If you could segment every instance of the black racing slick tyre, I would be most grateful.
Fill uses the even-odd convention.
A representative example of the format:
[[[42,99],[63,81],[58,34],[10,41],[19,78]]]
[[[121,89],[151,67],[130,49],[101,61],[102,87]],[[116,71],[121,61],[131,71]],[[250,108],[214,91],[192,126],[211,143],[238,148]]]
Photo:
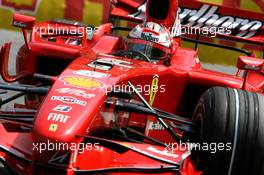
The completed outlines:
[[[200,133],[201,131],[200,139],[196,140],[200,147],[196,147],[192,149],[193,153],[193,158],[197,168],[203,171],[205,175],[264,175],[264,95],[253,93],[235,89],[220,87],[214,87],[205,92],[205,93],[200,99],[198,103],[193,116],[193,120],[201,124]]]

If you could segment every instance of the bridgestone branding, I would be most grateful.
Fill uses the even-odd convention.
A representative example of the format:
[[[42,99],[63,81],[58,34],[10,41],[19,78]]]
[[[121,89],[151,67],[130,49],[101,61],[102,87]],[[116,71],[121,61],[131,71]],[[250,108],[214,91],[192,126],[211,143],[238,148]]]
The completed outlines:
[[[86,102],[84,101],[79,100],[73,97],[65,96],[53,96],[52,95],[51,100],[55,100],[63,102],[69,104],[77,104],[83,106],[87,105],[86,104]]]

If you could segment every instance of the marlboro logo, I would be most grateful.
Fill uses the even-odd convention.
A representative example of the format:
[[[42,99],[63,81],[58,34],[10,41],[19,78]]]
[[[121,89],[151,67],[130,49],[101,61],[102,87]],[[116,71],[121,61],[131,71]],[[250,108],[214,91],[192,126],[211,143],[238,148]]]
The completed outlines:
[[[205,4],[198,8],[179,8],[179,17],[183,26],[194,27],[200,28],[203,27],[208,27],[225,28],[231,30],[231,35],[244,38],[250,38],[256,35],[258,31],[262,28],[264,24],[261,21],[244,18],[237,17],[230,15],[222,15],[218,12],[220,7],[212,5]],[[146,3],[143,3],[137,10],[137,12],[128,15],[132,17],[143,19],[144,17],[144,12],[145,14]]]
[[[232,31],[232,35],[245,38],[249,38],[254,36],[263,25],[261,21],[242,18],[230,16],[226,16],[218,14],[217,12],[219,8],[218,6],[214,6],[206,4],[205,4],[198,9],[180,8],[179,9],[179,16],[181,20],[182,24],[191,27],[218,27],[227,28],[231,30]]]

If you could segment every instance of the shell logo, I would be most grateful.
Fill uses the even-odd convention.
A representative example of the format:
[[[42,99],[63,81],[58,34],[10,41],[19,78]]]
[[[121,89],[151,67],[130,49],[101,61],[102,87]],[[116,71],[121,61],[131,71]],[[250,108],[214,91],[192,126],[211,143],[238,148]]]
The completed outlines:
[[[60,80],[64,82],[65,85],[67,85],[83,88],[91,89],[104,87],[104,84],[103,83],[98,81],[98,80],[88,78],[80,77],[62,77]]]

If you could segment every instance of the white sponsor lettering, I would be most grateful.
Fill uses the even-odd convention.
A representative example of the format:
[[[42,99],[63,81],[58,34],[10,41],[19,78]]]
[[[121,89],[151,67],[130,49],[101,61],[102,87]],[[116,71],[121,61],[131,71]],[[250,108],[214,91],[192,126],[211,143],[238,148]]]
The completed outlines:
[[[55,100],[63,102],[69,104],[79,104],[77,105],[85,106],[87,102],[79,100],[73,97],[67,96],[53,96],[52,95],[51,100]]]
[[[148,147],[147,150],[161,155],[170,157],[175,158],[180,157],[178,155],[168,152],[166,149],[162,151],[157,149],[153,147]]]
[[[13,21],[13,25],[17,27],[25,28],[26,26],[26,24],[22,22],[18,21]]]
[[[85,98],[91,98],[95,97],[95,94],[86,93],[84,90],[73,89],[69,88],[61,88],[59,89],[55,89],[55,92],[62,93],[62,94],[66,94],[73,95]]]
[[[161,122],[156,122],[155,124],[152,120],[150,123],[149,121],[148,129],[151,130],[164,130],[165,128],[159,123]]]
[[[245,19],[231,16],[222,16],[218,14],[217,15],[218,6],[213,6],[206,4],[204,4],[199,10],[195,9],[179,8],[179,16],[181,20],[183,25],[191,27],[220,27],[227,28],[232,30],[232,35],[239,36],[237,37],[249,38],[254,36],[263,25],[262,21]]]
[[[134,63],[122,60],[115,59],[111,58],[101,58],[99,59],[94,61],[87,65],[93,68],[104,70],[108,70],[112,69],[113,66],[117,66],[130,69],[131,68],[133,67],[131,65]],[[105,56],[107,56],[106,54]]]
[[[231,15],[225,15],[221,15],[217,13],[219,7],[214,5],[204,4],[199,9],[179,8],[178,13],[179,11],[179,17],[183,26],[194,27],[202,28],[203,27],[207,27],[209,28],[213,27],[226,28],[231,30],[232,31],[231,35],[238,36],[238,37],[249,38],[255,36],[258,31],[262,26],[263,28],[263,22],[262,22],[258,20],[235,17]],[[146,10],[146,3],[143,3],[138,9],[138,11],[134,13],[129,15],[130,16],[136,18],[144,19],[144,14]],[[225,34],[229,34],[231,33],[227,30]],[[172,34],[175,34],[174,29],[172,29]],[[178,18],[176,18],[176,21],[178,21]]]
[[[107,74],[103,73],[94,71],[84,70],[77,70],[79,71],[74,71],[73,74],[85,76],[93,78],[104,78],[110,76]]]
[[[54,121],[64,123],[66,123],[69,117],[69,116],[62,114],[54,113],[50,113],[47,119],[49,121]]]

